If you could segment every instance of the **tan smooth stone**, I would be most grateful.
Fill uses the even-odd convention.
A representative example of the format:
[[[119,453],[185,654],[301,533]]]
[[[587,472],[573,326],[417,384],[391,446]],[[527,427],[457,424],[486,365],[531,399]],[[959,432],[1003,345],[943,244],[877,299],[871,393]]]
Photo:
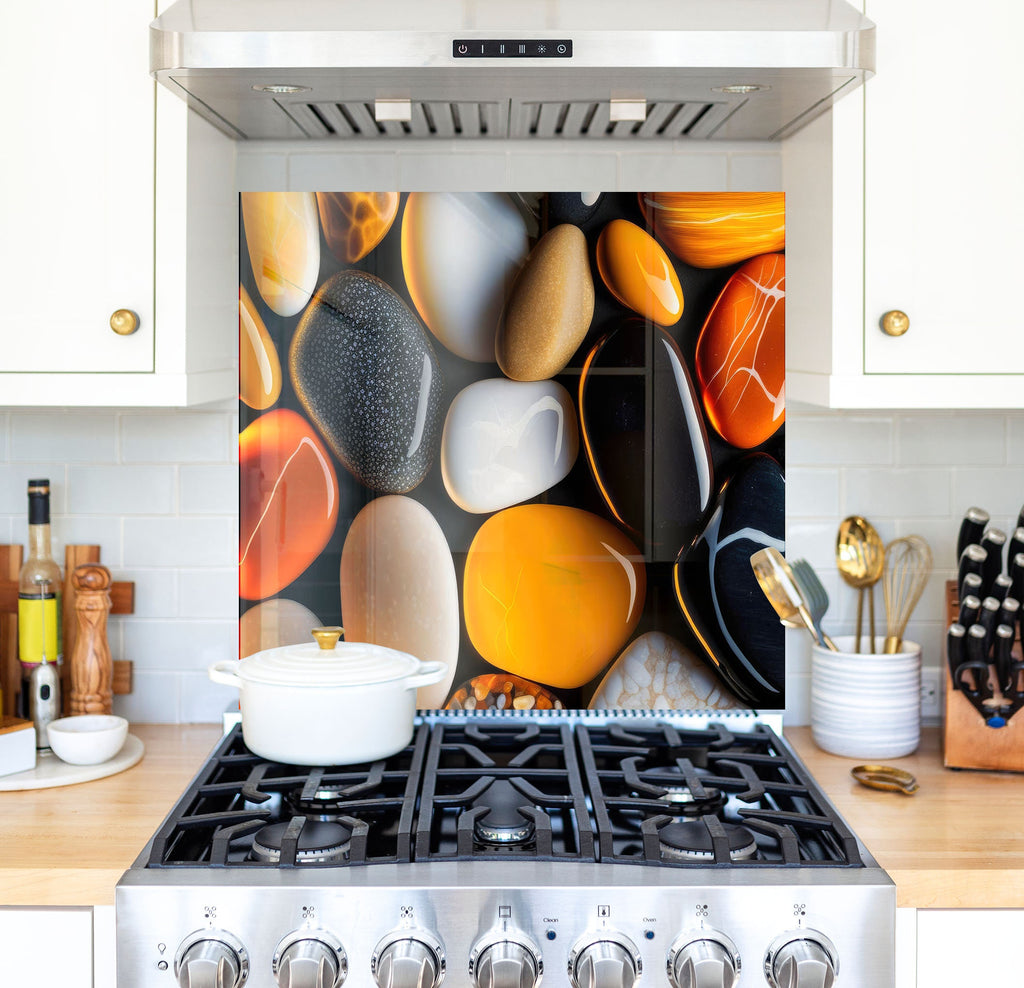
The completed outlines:
[[[720,710],[741,707],[740,701],[723,686],[716,675],[701,659],[675,639],[660,632],[648,632],[634,640],[621,654],[606,674],[594,694],[589,705],[590,709],[623,708],[627,709]]]
[[[311,631],[322,624],[319,618],[306,606],[294,600],[283,598],[272,598],[263,601],[245,611],[239,622],[240,658],[246,657],[260,651],[281,646],[303,644],[312,641]]]
[[[282,371],[277,350],[254,303],[244,287],[240,285],[239,310],[239,396],[244,403],[253,409],[262,410],[272,406],[280,395],[282,384]]]
[[[589,264],[586,240],[579,228],[570,224],[563,224],[552,229],[537,243],[517,277],[510,294],[496,340],[496,359],[503,372],[513,380],[533,381],[551,378],[565,367],[585,337],[593,317],[595,295]]]
[[[241,197],[242,214],[246,243],[257,290],[270,309],[279,315],[287,317],[299,313],[308,303],[317,286],[320,262],[320,232],[315,194],[311,192],[242,192]]]
[[[440,661],[448,664],[447,674],[440,682],[417,690],[417,708],[428,709],[443,707],[455,675],[460,639],[460,613],[454,564],[446,538],[430,511],[412,498],[390,494],[370,501],[354,518],[341,552],[340,575],[342,618],[347,642],[367,642],[400,650],[424,661]]]

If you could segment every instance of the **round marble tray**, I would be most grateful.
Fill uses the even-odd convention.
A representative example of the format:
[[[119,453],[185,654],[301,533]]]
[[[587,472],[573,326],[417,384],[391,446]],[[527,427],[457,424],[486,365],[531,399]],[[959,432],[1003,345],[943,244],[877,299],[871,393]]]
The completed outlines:
[[[140,761],[144,752],[143,742],[130,733],[124,745],[117,755],[103,763],[92,765],[73,765],[62,761],[52,752],[38,753],[35,768],[18,773],[0,777],[0,792],[49,788],[87,782],[113,775],[131,767]]]

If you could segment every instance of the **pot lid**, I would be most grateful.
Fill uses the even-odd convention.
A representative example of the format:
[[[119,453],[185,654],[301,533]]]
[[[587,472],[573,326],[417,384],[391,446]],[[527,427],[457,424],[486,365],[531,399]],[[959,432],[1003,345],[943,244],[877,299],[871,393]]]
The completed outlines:
[[[338,642],[335,634],[335,643],[325,647],[315,642],[283,646],[258,652],[241,660],[236,673],[243,680],[273,685],[316,687],[357,686],[390,683],[402,680],[420,671],[422,663],[412,655],[386,647],[368,643]]]

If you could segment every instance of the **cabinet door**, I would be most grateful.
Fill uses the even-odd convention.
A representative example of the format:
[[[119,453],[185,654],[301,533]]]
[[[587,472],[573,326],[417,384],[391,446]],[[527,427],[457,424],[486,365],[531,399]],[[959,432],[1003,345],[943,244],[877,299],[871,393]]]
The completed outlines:
[[[20,3],[0,34],[0,59],[8,85],[16,88],[6,104],[3,148],[0,152],[0,208],[3,218],[0,257],[5,299],[0,307],[0,371],[152,371],[154,366],[153,301],[154,82],[148,76],[147,26],[154,14],[153,0],[52,0],[46,3]],[[130,336],[118,336],[109,326],[113,311],[128,308],[139,316],[139,329]]]
[[[1019,43],[1024,31],[1024,5],[996,0],[981,0],[965,5],[954,0],[866,0],[866,14],[877,23],[877,74],[865,86],[865,369],[867,373],[936,374],[1024,374],[1024,348],[1021,344],[1019,289],[1024,258],[1024,112],[1019,97]],[[878,323],[888,309],[907,312],[911,326],[903,337],[886,336]]]
[[[1024,981],[1020,972],[1019,945],[1024,925],[1024,910],[1011,909],[997,910],[962,909],[942,910],[927,909],[917,911],[917,988],[942,988],[946,986],[993,985],[1020,986]]]
[[[39,986],[59,985],[63,988],[94,988],[92,908],[40,908],[0,908],[0,980],[5,985]]]

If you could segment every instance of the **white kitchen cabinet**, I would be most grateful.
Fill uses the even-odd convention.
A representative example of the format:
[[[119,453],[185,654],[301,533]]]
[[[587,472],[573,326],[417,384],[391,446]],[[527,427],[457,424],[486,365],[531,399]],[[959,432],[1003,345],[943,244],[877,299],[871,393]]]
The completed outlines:
[[[833,407],[1020,407],[1024,385],[1024,357],[1015,287],[1024,261],[1024,188],[1018,179],[1024,168],[1024,116],[1016,99],[1017,40],[1024,30],[1024,7],[992,0],[979,0],[964,17],[964,8],[950,0],[867,0],[865,11],[877,24],[877,76],[782,146],[787,215],[787,390],[790,398]],[[889,336],[879,327],[885,312],[905,311],[911,323],[903,336]]]
[[[236,394],[237,262],[233,144],[155,84],[148,74],[147,29],[156,5],[138,0],[62,1],[22,6],[0,38],[0,61],[9,80],[17,80],[20,96],[9,103],[0,162],[0,204],[4,218],[0,254],[6,289],[0,317],[0,405],[183,405],[225,398]],[[112,331],[111,315],[121,309],[136,314],[139,327],[128,336]]]
[[[60,986],[64,988],[94,988],[93,947],[93,911],[90,907],[62,908],[40,907],[0,908],[0,983],[13,986]]]
[[[1024,973],[1019,957],[1019,946],[1024,929],[1024,910],[929,909],[917,911],[917,988],[937,988],[983,984],[1018,987],[1024,984]]]

